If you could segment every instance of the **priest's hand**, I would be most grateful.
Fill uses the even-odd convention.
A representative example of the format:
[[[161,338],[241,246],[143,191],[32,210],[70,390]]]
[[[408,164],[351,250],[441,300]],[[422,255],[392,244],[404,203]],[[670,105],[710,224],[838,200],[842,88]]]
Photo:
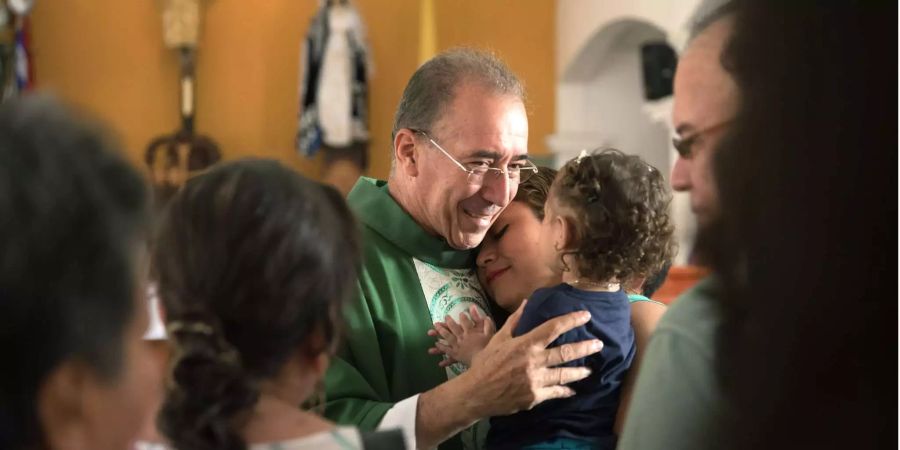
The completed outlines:
[[[468,371],[445,383],[419,396],[416,423],[417,447],[431,448],[478,420],[499,415],[506,415],[530,408],[546,400],[574,395],[574,391],[566,385],[590,376],[590,370],[583,367],[554,367],[561,364],[585,357],[600,351],[603,345],[598,339],[566,344],[548,349],[547,346],[564,333],[588,322],[591,314],[584,312],[575,312],[549,320],[524,335],[513,337],[512,332],[521,317],[526,301],[519,308],[495,335],[484,349],[475,356]]]
[[[496,334],[484,349],[475,356],[467,373],[475,384],[474,396],[483,417],[506,415],[529,409],[546,400],[573,396],[574,392],[567,384],[589,377],[591,371],[583,367],[554,367],[584,357],[598,352],[603,348],[599,339],[567,344],[548,349],[547,347],[562,334],[590,321],[590,314],[586,312],[576,312],[547,321],[524,335],[514,338],[512,334],[525,307],[524,302]]]

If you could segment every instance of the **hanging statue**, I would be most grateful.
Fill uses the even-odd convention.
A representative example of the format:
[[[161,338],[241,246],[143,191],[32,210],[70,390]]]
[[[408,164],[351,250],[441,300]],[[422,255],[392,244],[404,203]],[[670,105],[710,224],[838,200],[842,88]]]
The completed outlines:
[[[305,40],[301,57],[300,110],[296,140],[297,150],[307,157],[313,157],[321,148],[324,154],[325,170],[337,160],[346,160],[356,164],[360,173],[368,167],[368,88],[367,83],[372,67],[365,39],[365,28],[357,11],[348,0],[335,1],[321,1],[319,10],[313,18]]]
[[[28,16],[34,6],[34,0],[7,0],[0,5],[0,33],[4,37],[0,41],[0,74],[2,74],[2,91],[0,101],[6,101],[32,89],[35,81],[30,46],[30,25]]]

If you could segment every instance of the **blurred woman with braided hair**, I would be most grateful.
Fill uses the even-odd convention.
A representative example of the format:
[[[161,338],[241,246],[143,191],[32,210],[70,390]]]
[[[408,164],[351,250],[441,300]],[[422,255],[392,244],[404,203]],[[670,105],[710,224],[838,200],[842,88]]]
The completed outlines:
[[[276,162],[248,159],[221,165],[187,182],[167,206],[155,243],[154,272],[166,312],[167,330],[174,352],[158,425],[173,447],[180,450],[345,449],[371,448],[356,429],[339,427],[300,406],[310,398],[323,405],[321,383],[340,330],[339,322],[341,303],[355,283],[361,255],[355,222],[339,194],[333,189],[307,179]],[[403,448],[402,438],[397,431],[392,448]]]

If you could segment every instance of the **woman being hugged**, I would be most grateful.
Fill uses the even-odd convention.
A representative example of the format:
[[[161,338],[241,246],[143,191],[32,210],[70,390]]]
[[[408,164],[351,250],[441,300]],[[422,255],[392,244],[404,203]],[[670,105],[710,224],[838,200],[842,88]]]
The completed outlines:
[[[153,260],[160,296],[166,308],[167,331],[175,349],[166,395],[159,417],[159,428],[175,448],[185,450],[265,448],[298,449],[362,448],[360,434],[352,428],[340,428],[299,406],[315,396],[339,331],[338,321],[340,305],[355,280],[359,263],[359,244],[353,219],[337,191],[306,179],[274,161],[244,160],[225,164],[189,181],[171,201],[159,230]]]
[[[672,239],[673,228],[667,212],[671,196],[659,171],[635,156],[628,156],[612,149],[591,155],[584,154],[563,167],[551,186],[538,239],[540,261],[561,278],[562,283],[535,291],[520,314],[513,335],[523,334],[549,319],[575,311],[585,310],[591,313],[590,322],[561,336],[551,346],[591,339],[600,339],[604,344],[603,352],[568,364],[587,367],[592,373],[587,379],[571,384],[571,397],[547,402],[527,411],[492,419],[488,442],[489,448],[543,448],[611,449],[615,447],[614,425],[624,379],[635,355],[635,338],[630,322],[630,305],[622,285],[655,273],[670,261],[675,249]],[[491,324],[476,315],[460,324],[448,318],[447,323],[438,323],[433,334],[441,336],[435,347],[454,361],[471,362],[492,332]]]

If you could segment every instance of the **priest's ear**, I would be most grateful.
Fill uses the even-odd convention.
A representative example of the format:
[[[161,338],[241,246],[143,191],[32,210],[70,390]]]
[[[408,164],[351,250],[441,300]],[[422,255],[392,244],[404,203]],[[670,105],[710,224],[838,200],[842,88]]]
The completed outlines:
[[[393,144],[393,164],[392,171],[399,171],[398,174],[410,177],[416,177],[418,174],[418,161],[416,152],[417,136],[415,132],[409,129],[403,129],[397,130]]]

